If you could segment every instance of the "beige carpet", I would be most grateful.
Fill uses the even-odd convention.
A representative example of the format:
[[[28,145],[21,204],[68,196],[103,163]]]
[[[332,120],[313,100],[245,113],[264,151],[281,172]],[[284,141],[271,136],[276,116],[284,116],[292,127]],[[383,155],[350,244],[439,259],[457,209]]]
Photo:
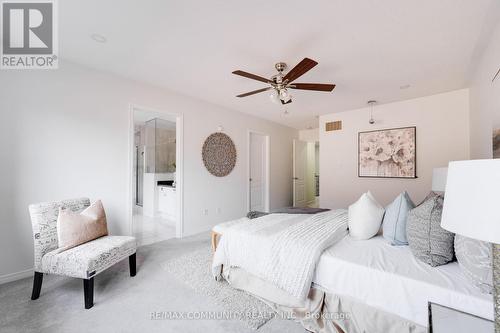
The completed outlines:
[[[243,322],[249,327],[253,329],[257,329],[273,318],[274,314],[273,310],[260,300],[245,292],[232,288],[225,280],[218,282],[212,276],[211,269],[212,253],[209,244],[202,244],[199,248],[176,259],[166,261],[162,266],[166,271],[180,281],[187,285],[198,293],[209,297],[211,301],[223,308],[226,315],[230,315]]]
[[[174,311],[182,313],[196,313],[210,311],[222,312],[226,309],[214,302],[211,297],[202,295],[161,267],[172,258],[180,258],[196,251],[202,247],[208,247],[210,236],[209,232],[181,239],[173,239],[146,246],[140,247],[137,254],[137,276],[130,278],[128,270],[128,259],[121,262],[95,277],[94,306],[91,310],[84,310],[82,280],[51,275],[44,276],[40,298],[34,302],[30,300],[32,282],[31,278],[0,285],[0,333],[32,332],[41,333],[108,333],[112,332],[131,333],[143,332],[152,333],[256,333],[304,333],[302,326],[294,321],[275,318],[255,331],[250,328],[242,320],[228,320],[208,319],[190,320],[179,318],[152,320],[151,313]]]

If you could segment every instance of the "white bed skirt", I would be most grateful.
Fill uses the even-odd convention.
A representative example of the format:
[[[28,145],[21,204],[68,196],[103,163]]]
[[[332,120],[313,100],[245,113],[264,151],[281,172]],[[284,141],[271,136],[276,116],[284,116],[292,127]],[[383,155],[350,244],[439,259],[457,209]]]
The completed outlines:
[[[323,333],[361,333],[365,332],[376,333],[427,333],[427,328],[393,314],[384,311],[364,304],[354,299],[342,295],[323,291],[315,287],[311,289],[306,302],[298,305],[295,298],[291,297],[285,292],[265,281],[239,268],[224,268],[224,277],[234,288],[246,291],[256,296],[266,303],[282,317],[294,319],[302,324],[304,328],[312,332]]]

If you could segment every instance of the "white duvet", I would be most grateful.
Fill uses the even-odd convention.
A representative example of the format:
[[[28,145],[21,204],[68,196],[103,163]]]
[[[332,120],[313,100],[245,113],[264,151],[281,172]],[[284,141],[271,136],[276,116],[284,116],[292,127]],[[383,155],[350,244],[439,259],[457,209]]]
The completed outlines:
[[[213,259],[213,274],[217,279],[221,278],[222,265],[242,268],[248,272],[271,283],[286,292],[299,301],[305,301],[309,292],[317,263],[321,254],[325,249],[339,241],[347,234],[347,224],[348,218],[346,210],[335,210],[313,215],[297,214],[272,214],[259,218],[238,223],[225,230],[221,238]]]

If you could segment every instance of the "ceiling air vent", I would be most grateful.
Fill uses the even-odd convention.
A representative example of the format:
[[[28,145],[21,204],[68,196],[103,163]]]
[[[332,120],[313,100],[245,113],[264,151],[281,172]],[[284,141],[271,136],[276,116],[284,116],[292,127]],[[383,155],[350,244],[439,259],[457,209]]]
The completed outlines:
[[[328,122],[327,121],[325,130],[328,132],[329,131],[334,131],[341,130],[342,128],[342,121],[334,121],[332,122]]]

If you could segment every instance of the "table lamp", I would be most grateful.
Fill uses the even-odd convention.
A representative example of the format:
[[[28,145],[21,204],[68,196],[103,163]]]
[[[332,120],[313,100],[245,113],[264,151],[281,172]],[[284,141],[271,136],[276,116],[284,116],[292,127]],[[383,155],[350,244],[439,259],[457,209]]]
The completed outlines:
[[[441,225],[444,229],[463,236],[492,243],[492,257],[494,296],[495,326],[495,332],[500,333],[500,203],[500,159],[490,159],[488,160],[478,160],[458,161],[449,163]]]

